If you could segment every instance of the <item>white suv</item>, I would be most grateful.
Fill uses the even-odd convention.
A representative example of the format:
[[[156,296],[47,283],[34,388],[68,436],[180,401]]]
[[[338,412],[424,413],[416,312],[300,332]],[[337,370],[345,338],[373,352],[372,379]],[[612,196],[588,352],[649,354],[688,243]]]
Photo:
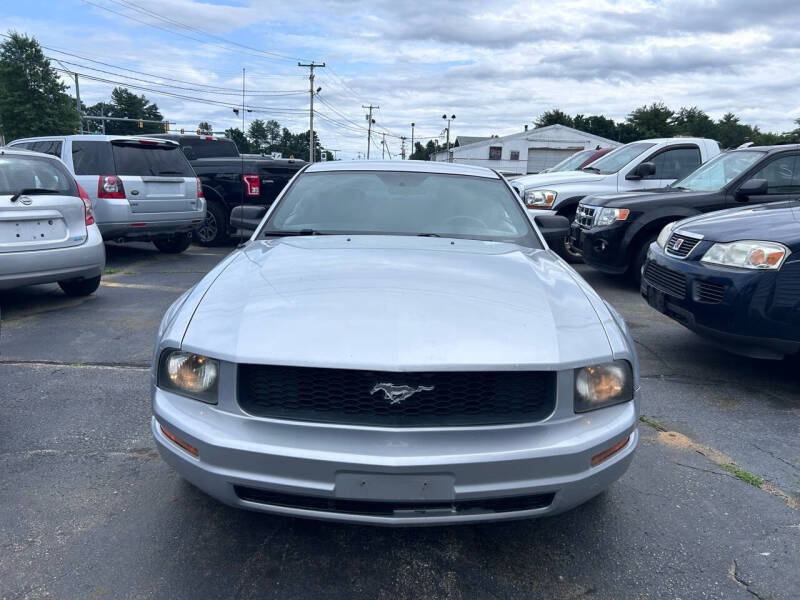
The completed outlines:
[[[200,226],[205,218],[206,206],[199,181],[177,143],[163,139],[126,136],[73,135],[20,139],[11,143],[8,147],[21,148],[60,157],[90,196],[96,222],[105,240],[152,241],[160,251],[170,253],[180,253],[190,245],[192,231]]]

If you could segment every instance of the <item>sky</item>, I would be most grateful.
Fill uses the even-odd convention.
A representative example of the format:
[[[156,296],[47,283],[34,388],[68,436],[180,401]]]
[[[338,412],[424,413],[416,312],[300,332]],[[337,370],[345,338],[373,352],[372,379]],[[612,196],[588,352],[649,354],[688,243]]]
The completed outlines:
[[[570,114],[600,114],[619,120],[644,103],[663,102],[672,108],[696,105],[717,119],[729,111],[765,131],[791,131],[800,109],[800,2],[793,0],[584,0],[504,2],[485,0],[372,0],[368,2],[287,0],[28,0],[0,2],[0,24],[37,38],[55,67],[79,73],[81,98],[87,106],[106,99],[115,85],[123,85],[155,102],[173,126],[194,130],[200,121],[208,121],[219,132],[242,123],[232,109],[242,105],[242,72],[245,68],[245,119],[275,119],[295,132],[308,131],[309,71],[296,63],[324,62],[327,67],[316,69],[315,126],[323,145],[345,160],[365,155],[367,146],[366,111],[361,105],[376,105],[372,157],[380,154],[382,133],[392,158],[400,153],[402,135],[410,139],[412,121],[416,140],[439,139],[446,124],[441,115],[455,115],[450,135],[504,135],[519,132],[547,110],[557,107]]]

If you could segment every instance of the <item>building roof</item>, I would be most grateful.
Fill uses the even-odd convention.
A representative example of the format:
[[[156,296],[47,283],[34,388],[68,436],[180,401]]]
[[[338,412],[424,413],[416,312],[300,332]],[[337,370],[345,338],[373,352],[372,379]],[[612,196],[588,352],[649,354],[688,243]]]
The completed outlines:
[[[454,146],[458,147],[467,145],[483,141],[490,139],[490,137],[476,136],[457,136],[455,142]]]
[[[474,145],[482,144],[489,140],[491,143],[502,142],[517,138],[525,138],[533,140],[537,138],[541,139],[556,136],[560,134],[570,134],[576,136],[612,147],[621,145],[619,142],[559,124],[549,126],[525,130],[517,133],[498,137],[475,138],[478,140],[468,145]],[[459,147],[461,149],[465,148],[467,144],[462,143]],[[562,141],[555,139],[551,141]]]

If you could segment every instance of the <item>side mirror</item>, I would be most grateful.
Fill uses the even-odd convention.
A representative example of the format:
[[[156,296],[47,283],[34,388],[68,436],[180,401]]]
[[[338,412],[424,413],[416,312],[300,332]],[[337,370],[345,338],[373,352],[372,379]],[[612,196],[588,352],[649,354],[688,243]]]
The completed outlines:
[[[233,208],[230,217],[230,224],[233,228],[251,232],[256,230],[267,211],[267,207],[250,205],[241,205]]]
[[[736,200],[745,203],[750,196],[764,195],[768,193],[768,181],[765,179],[750,179],[743,183],[736,192]]]
[[[570,222],[566,217],[557,215],[536,215],[534,220],[540,232],[549,245],[556,245],[563,242],[564,238],[568,237],[570,226]]]
[[[638,165],[630,172],[626,176],[626,180],[639,180],[645,177],[655,175],[656,171],[655,163],[650,162],[643,162]]]

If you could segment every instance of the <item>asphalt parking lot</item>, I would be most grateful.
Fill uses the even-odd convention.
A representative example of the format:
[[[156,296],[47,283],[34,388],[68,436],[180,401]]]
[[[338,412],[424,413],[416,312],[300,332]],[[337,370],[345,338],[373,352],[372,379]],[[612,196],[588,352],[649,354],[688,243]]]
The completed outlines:
[[[90,298],[70,299],[53,284],[0,293],[0,407],[0,598],[470,598],[800,598],[800,361],[766,362],[735,357],[717,349],[649,308],[631,285],[579,266],[586,279],[625,316],[637,343],[642,369],[643,403],[642,442],[629,473],[602,495],[568,514],[539,520],[486,525],[415,529],[385,529],[292,519],[245,512],[221,505],[180,480],[159,458],[149,432],[149,368],[153,340],[162,315],[176,296],[196,282],[231,249],[192,248],[183,255],[162,255],[149,245],[108,246],[107,272],[100,290]]]

